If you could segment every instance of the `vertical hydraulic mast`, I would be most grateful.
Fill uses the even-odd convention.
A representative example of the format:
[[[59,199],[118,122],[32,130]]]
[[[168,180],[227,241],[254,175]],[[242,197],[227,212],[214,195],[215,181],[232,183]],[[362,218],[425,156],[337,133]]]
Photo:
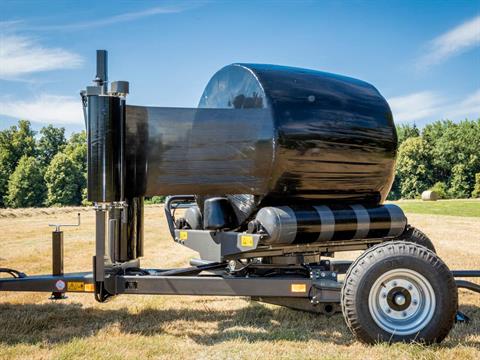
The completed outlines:
[[[105,287],[105,277],[118,267],[133,266],[138,266],[138,256],[142,255],[139,249],[143,237],[140,230],[144,227],[137,226],[142,222],[140,208],[142,204],[139,199],[126,197],[125,179],[126,175],[125,142],[126,136],[125,99],[129,89],[129,84],[125,81],[112,82],[110,91],[108,87],[108,55],[106,50],[97,50],[95,86],[88,86],[83,94],[86,98],[86,119],[88,150],[88,200],[93,202],[96,213],[96,245],[94,261],[94,270],[95,290],[98,300],[103,301],[109,292]]]

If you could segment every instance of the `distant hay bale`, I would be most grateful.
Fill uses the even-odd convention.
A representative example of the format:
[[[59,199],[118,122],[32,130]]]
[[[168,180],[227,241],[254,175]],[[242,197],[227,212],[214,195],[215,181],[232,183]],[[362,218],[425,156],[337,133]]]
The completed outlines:
[[[437,192],[429,190],[422,192],[421,197],[423,201],[436,201],[440,198],[439,197],[437,193]]]

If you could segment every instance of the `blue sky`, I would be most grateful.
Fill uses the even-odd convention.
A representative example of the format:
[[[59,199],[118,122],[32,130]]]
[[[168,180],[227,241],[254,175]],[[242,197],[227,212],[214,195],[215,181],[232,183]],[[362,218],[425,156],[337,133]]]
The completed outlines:
[[[0,0],[0,129],[9,126],[19,118],[29,119],[37,129],[47,123],[66,127],[68,132],[82,130],[83,120],[78,92],[89,84],[95,73],[95,49],[109,50],[109,80],[129,80],[131,89],[129,104],[195,107],[208,80],[222,66],[235,62],[269,63],[304,67],[352,76],[369,82],[376,86],[390,103],[396,122],[414,122],[420,126],[437,119],[448,118],[456,121],[480,117],[480,0],[457,1],[167,1],[51,1]]]

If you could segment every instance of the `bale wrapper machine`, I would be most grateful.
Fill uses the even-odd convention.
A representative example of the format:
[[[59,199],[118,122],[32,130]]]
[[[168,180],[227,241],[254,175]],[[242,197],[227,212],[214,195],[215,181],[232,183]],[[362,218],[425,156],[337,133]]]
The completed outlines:
[[[107,82],[107,52],[100,49],[97,53],[97,74],[93,85],[82,92],[88,142],[88,199],[93,202],[96,216],[96,242],[92,273],[63,274],[63,233],[58,225],[53,233],[53,275],[29,276],[7,268],[14,278],[0,278],[0,291],[46,291],[58,300],[67,292],[93,292],[98,301],[103,302],[118,294],[151,294],[245,296],[255,300],[330,315],[341,310],[350,329],[359,340],[369,343],[380,341],[408,341],[439,342],[448,334],[457,316],[458,286],[480,292],[480,285],[454,277],[480,276],[480,271],[451,271],[436,254],[434,246],[425,234],[409,225],[403,212],[396,204],[383,204],[393,183],[397,140],[392,114],[386,101],[372,85],[356,79],[317,71],[272,65],[236,64],[226,66],[214,75],[205,89],[197,108],[176,108],[133,106],[125,104],[130,85],[125,81]],[[173,241],[199,252],[200,259],[192,259],[189,267],[177,269],[145,269],[140,266],[140,259],[144,254],[144,197],[167,195],[164,210]],[[362,250],[362,255],[355,262],[334,260],[334,253]]]

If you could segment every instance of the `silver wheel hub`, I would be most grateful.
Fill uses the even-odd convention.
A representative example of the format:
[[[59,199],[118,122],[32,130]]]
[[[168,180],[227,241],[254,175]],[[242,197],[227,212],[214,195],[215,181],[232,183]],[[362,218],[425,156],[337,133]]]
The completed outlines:
[[[427,279],[418,272],[408,269],[395,269],[385,273],[377,279],[370,290],[369,295],[368,302],[370,314],[377,325],[384,330],[394,335],[409,335],[417,333],[427,325],[433,316],[436,304],[435,294],[431,285]]]
[[[396,305],[400,305],[400,306],[405,304],[406,300],[406,298],[403,294],[399,293],[394,296],[393,300]]]

